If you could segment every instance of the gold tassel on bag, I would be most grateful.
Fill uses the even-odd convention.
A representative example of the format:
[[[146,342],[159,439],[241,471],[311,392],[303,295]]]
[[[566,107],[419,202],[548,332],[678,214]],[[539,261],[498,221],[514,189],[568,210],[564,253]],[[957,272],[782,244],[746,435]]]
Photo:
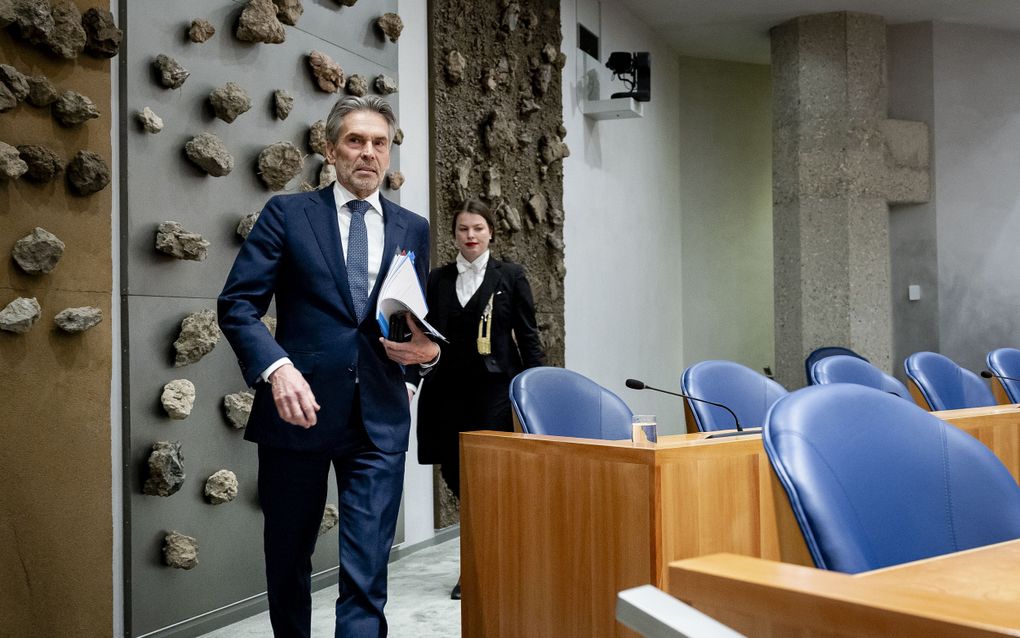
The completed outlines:
[[[478,354],[483,355],[491,355],[491,328],[493,304],[493,295],[491,295],[479,322],[478,329],[477,346]]]

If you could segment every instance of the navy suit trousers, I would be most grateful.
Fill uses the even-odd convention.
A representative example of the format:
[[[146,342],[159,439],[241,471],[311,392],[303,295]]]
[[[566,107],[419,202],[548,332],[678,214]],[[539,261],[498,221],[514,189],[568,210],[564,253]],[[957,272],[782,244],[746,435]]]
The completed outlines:
[[[287,450],[260,444],[258,484],[260,502],[264,516],[264,546],[271,622],[275,638],[309,638],[311,618],[311,560],[327,496],[329,466],[335,469],[339,498],[339,592],[336,605],[336,638],[380,638],[388,635],[383,609],[386,602],[387,568],[403,485],[405,452],[383,453],[373,446],[366,434],[357,399],[344,441],[331,451],[321,452]]]

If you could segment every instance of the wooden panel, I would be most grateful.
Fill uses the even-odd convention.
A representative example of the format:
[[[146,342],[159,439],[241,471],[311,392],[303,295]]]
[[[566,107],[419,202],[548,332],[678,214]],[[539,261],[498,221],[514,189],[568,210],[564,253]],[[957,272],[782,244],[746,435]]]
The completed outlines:
[[[652,463],[629,461],[625,452],[620,460],[609,460],[589,446],[579,454],[569,453],[578,446],[562,446],[553,441],[519,441],[521,448],[504,445],[505,441],[463,437],[462,540],[462,586],[466,603],[461,610],[464,636],[546,636],[552,627],[561,636],[634,636],[615,624],[615,592],[649,582],[652,577],[651,552]]]
[[[671,567],[670,593],[748,636],[948,636],[1020,636],[1020,586],[1015,576],[1020,566],[1020,540],[851,576],[805,567],[728,554],[720,554],[675,562]]]
[[[933,412],[934,415],[972,435],[991,449],[1007,468],[1015,479],[1020,483],[1020,410],[1014,405]]]

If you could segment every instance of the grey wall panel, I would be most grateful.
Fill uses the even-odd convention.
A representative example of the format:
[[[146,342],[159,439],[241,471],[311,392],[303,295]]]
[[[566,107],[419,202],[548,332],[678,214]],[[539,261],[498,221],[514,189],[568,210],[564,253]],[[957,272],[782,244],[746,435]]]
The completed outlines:
[[[290,183],[289,191],[296,191],[302,179],[315,182],[322,162],[307,146],[308,126],[325,117],[337,97],[316,89],[306,59],[313,48],[332,56],[349,73],[361,73],[371,82],[380,72],[397,79],[397,48],[375,32],[374,19],[383,13],[397,10],[396,0],[360,3],[345,9],[332,0],[304,0],[305,12],[296,27],[286,27],[286,42],[278,45],[240,43],[232,34],[244,2],[177,1],[171,4],[148,0],[129,3],[127,10],[126,90],[121,97],[123,112],[132,119],[127,134],[127,203],[122,212],[124,279],[129,330],[125,363],[130,381],[126,424],[129,455],[126,472],[130,553],[127,569],[130,634],[168,633],[164,628],[264,592],[261,525],[256,489],[256,448],[226,422],[222,407],[223,395],[245,389],[236,361],[225,339],[200,362],[174,369],[172,345],[184,315],[212,307],[240,244],[234,230],[242,215],[262,207],[272,194],[256,175],[256,158],[265,145],[288,140],[307,153],[304,174]],[[141,493],[153,441],[182,440],[187,481],[179,492],[165,499]],[[209,257],[203,262],[179,261],[154,251],[156,226],[171,219],[210,240]],[[184,142],[204,131],[222,138],[235,159],[235,169],[226,177],[208,177],[184,158]],[[253,100],[253,108],[228,125],[214,117],[207,103],[208,93],[229,81],[242,85]],[[169,420],[158,401],[164,383],[184,377],[196,384],[197,398],[193,413],[183,421]],[[188,572],[166,567],[162,561],[163,536],[174,529],[199,539],[199,565]],[[204,501],[205,478],[221,468],[236,472],[241,490],[235,502],[213,506]],[[181,89],[169,90],[157,84],[151,62],[161,52],[173,57],[192,73]],[[316,572],[337,566],[336,531],[321,538],[314,560]],[[147,105],[165,120],[165,130],[155,135],[144,133],[132,118]],[[191,43],[184,34],[192,18],[208,19],[218,31],[204,44]],[[275,89],[286,89],[296,100],[287,120],[276,120],[271,100]],[[330,483],[329,502],[336,502],[336,487]],[[398,147],[394,147],[393,168],[399,167]],[[383,191],[387,197],[398,200],[396,192]]]

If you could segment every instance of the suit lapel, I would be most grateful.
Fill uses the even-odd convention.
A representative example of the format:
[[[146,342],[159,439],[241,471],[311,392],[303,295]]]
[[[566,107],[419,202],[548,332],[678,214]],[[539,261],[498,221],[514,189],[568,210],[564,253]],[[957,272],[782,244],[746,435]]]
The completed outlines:
[[[318,201],[303,210],[311,226],[316,240],[342,299],[346,310],[350,318],[355,316],[340,236],[334,192],[334,188],[330,185],[317,191]]]

